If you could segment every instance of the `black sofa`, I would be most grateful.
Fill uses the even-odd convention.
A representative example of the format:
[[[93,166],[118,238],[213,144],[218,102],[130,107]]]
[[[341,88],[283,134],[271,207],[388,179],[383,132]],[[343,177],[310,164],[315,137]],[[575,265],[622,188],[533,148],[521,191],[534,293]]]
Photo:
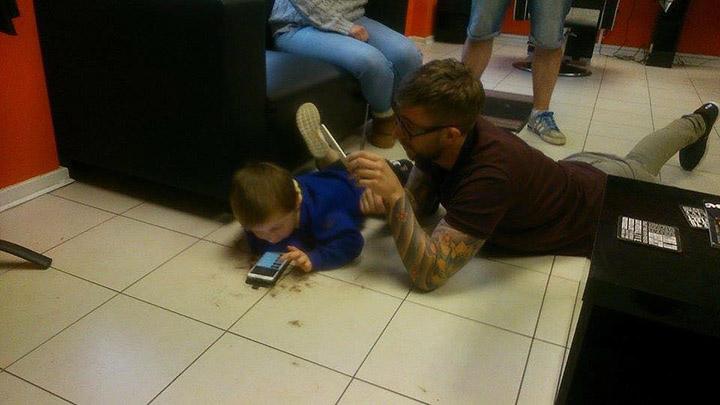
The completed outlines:
[[[98,167],[224,200],[227,195],[231,173],[247,159],[272,160],[292,170],[310,158],[294,127],[294,111],[302,102],[311,101],[318,105],[329,128],[341,138],[363,122],[365,107],[357,82],[345,71],[318,60],[267,50],[267,17],[269,10],[264,0],[147,0],[125,1],[99,0],[35,0],[35,8],[55,132],[61,163],[72,170],[75,163]],[[370,0],[366,14],[402,32],[404,28],[407,1]]]

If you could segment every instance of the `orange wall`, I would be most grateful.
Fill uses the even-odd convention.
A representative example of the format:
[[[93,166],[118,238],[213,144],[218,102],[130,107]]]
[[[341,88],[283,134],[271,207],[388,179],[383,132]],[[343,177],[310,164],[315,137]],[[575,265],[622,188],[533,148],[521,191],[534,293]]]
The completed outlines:
[[[705,55],[720,56],[720,8],[717,0],[692,0],[689,4],[689,9],[678,46],[678,52]],[[614,29],[605,33],[603,44],[643,48],[647,47],[650,43],[656,18],[660,8],[656,0],[621,0]],[[432,35],[434,23],[434,16],[437,0],[410,0],[406,30],[406,34],[412,36],[426,37]],[[530,29],[530,24],[526,21],[512,21],[513,8],[511,5],[503,23],[503,33],[527,35]]]
[[[17,0],[21,16],[13,20],[19,36],[0,35],[0,189],[54,170],[59,167],[41,56],[32,0]]]

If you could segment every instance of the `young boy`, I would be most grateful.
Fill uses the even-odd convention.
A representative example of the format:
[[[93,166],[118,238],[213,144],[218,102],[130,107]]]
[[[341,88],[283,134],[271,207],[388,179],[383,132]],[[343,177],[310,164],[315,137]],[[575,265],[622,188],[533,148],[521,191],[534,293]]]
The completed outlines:
[[[360,207],[362,199],[366,204],[374,198],[372,194],[357,186],[349,176],[338,152],[330,148],[320,128],[320,116],[313,104],[305,104],[298,110],[297,119],[300,131],[320,170],[293,178],[288,171],[274,164],[266,162],[250,163],[235,173],[231,186],[230,201],[233,213],[245,230],[248,242],[253,253],[261,254],[267,251],[284,252],[283,259],[290,260],[291,264],[307,272],[340,267],[355,259],[362,250],[364,241],[360,231],[364,218]],[[408,160],[391,163],[401,181],[406,179],[412,165]]]

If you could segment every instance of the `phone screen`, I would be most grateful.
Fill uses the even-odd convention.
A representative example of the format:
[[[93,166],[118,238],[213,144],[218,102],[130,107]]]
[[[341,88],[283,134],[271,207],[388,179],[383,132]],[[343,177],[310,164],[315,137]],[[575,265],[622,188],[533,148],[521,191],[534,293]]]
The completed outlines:
[[[283,261],[280,260],[281,254],[273,252],[265,252],[261,257],[250,272],[253,274],[269,277],[274,277],[282,269]]]
[[[268,268],[257,265],[253,268],[252,273],[270,277],[274,276],[278,271],[278,269]]]

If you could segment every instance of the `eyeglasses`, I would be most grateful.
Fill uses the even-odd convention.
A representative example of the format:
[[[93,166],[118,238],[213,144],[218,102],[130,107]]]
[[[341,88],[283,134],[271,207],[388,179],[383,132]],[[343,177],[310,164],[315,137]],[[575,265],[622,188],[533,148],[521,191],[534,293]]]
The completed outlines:
[[[397,125],[401,128],[402,132],[407,135],[409,140],[424,135],[432,133],[445,128],[456,127],[453,125],[441,125],[415,131],[410,131],[407,126],[405,120],[407,119],[401,118],[397,113],[395,117],[396,119]]]

